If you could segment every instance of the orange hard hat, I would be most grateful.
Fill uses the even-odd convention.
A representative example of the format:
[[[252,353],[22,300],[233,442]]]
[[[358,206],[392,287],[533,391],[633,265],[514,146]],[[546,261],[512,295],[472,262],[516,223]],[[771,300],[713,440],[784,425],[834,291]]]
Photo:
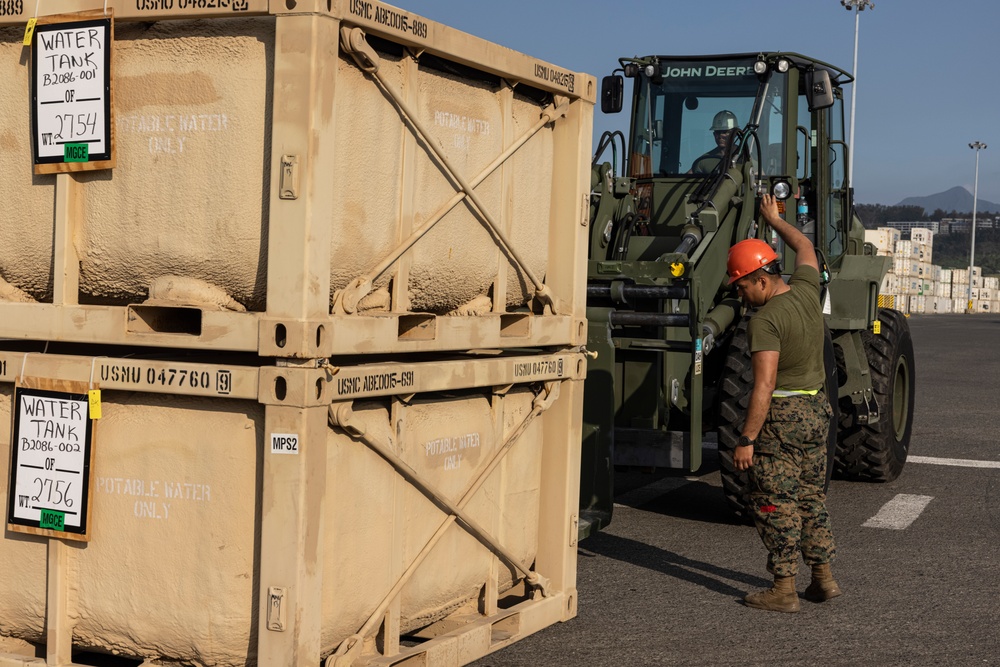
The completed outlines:
[[[727,265],[727,272],[730,278],[728,282],[730,285],[741,277],[748,275],[761,268],[777,260],[778,256],[770,245],[759,239],[746,239],[732,246],[729,251]]]

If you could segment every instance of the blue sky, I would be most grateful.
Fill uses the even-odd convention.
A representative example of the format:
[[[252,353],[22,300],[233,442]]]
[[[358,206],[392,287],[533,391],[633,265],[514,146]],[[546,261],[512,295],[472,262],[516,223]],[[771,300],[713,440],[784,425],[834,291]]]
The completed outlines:
[[[1000,126],[1000,56],[995,49],[1000,41],[1000,3],[996,0],[875,0],[876,7],[860,13],[854,179],[856,198],[861,203],[895,204],[909,196],[926,196],[960,185],[972,192],[975,178],[975,153],[967,144],[978,139],[990,146],[980,154],[979,198],[1000,203],[1000,135],[993,129]],[[586,72],[600,78],[617,67],[617,57],[639,55],[684,55],[778,50],[802,53],[852,71],[855,17],[836,0],[682,0],[556,1],[396,0],[393,5],[572,70]],[[595,128],[627,130],[626,115],[605,116],[595,109]]]

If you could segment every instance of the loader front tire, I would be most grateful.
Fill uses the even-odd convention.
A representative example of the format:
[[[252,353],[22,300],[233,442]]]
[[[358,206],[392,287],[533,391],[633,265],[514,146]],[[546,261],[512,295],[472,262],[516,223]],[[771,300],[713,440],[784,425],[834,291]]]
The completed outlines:
[[[913,345],[908,324],[903,314],[896,310],[880,308],[878,314],[881,332],[877,335],[867,331],[860,332],[871,375],[873,393],[881,414],[879,421],[873,424],[858,424],[853,404],[846,398],[842,404],[841,433],[836,457],[834,474],[839,478],[862,481],[889,482],[895,480],[901,473],[907,457],[911,435],[914,410],[915,382]]]

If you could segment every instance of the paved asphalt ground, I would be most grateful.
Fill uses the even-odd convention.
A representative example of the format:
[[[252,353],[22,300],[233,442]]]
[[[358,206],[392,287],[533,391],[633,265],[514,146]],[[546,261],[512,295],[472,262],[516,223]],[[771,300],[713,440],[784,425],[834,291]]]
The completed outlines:
[[[713,455],[696,475],[618,474],[618,505],[610,528],[579,543],[579,616],[549,628],[474,663],[480,667],[559,666],[748,665],[876,665],[880,667],[924,665],[1000,665],[1000,466],[1000,445],[1000,316],[931,315],[910,317],[916,360],[916,414],[908,464],[898,480],[884,485],[833,480],[828,499],[839,549],[834,571],[845,595],[822,605],[803,601],[800,614],[783,614],[750,609],[740,603],[746,592],[769,586],[764,549],[754,529],[731,522],[721,493],[719,472]],[[906,528],[865,526],[890,501],[925,507]],[[974,463],[960,466],[940,459],[960,459]],[[808,577],[799,575],[798,590],[804,590]]]

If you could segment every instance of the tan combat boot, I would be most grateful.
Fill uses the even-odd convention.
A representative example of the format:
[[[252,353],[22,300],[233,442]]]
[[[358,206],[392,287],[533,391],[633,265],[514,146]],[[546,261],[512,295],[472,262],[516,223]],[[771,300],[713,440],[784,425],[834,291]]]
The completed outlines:
[[[795,585],[795,575],[785,577],[775,576],[773,586],[769,589],[747,595],[744,600],[746,605],[753,608],[790,613],[798,612],[800,607]]]
[[[814,602],[823,602],[841,595],[842,593],[838,585],[832,576],[829,563],[812,565],[812,578],[811,582],[804,592],[804,597],[808,600]]]

